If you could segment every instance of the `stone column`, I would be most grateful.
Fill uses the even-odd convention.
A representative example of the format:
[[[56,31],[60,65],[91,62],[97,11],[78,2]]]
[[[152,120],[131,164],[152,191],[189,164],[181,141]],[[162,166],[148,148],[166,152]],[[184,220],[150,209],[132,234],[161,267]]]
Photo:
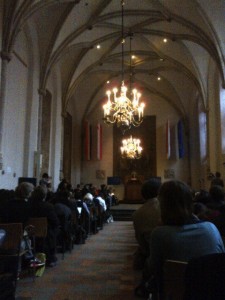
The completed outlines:
[[[1,78],[0,87],[0,170],[4,169],[3,168],[3,148],[2,144],[3,136],[3,125],[4,115],[5,101],[6,101],[5,97],[6,93],[6,89],[7,69],[8,63],[11,59],[11,54],[3,51],[1,51],[0,56],[2,60]]]
[[[36,162],[36,174],[35,174],[37,178],[37,182],[39,182],[41,175],[40,173],[41,169],[40,163],[41,161],[41,141],[42,123],[42,106],[43,98],[46,94],[46,90],[42,89],[40,89],[38,90],[39,96],[39,101],[38,118],[38,130],[37,145]]]

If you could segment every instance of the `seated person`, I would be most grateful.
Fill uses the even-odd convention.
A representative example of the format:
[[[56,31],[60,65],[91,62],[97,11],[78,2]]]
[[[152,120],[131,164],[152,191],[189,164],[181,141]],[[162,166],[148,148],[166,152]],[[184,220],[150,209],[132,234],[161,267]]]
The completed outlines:
[[[221,173],[217,171],[215,174],[215,176],[211,181],[211,187],[215,185],[220,185],[218,186],[224,187],[224,183],[222,178],[221,177]]]
[[[70,208],[71,211],[75,211],[76,213],[77,208],[76,203],[72,198],[71,200],[70,195],[68,191],[66,190],[62,190],[64,191],[59,191],[55,193],[54,198],[53,196],[52,201],[53,205],[55,203],[61,203],[65,205]]]
[[[160,220],[160,211],[159,202],[157,198],[158,192],[161,185],[160,179],[152,178],[144,183],[142,187],[141,192],[143,198],[146,202],[137,210],[136,210],[132,216],[136,239],[138,243],[138,247],[134,257],[134,269],[143,269],[146,258],[150,255],[149,250],[150,238],[152,230],[159,224]]]
[[[225,205],[225,197],[224,188],[218,185],[213,185],[209,190],[209,202],[207,203],[207,207],[213,210],[217,210],[219,211],[221,207]]]
[[[86,233],[86,238],[89,233],[90,229],[90,210],[85,201],[83,201],[82,194],[80,191],[77,191],[74,196],[75,198],[77,209],[77,214],[78,224],[84,229]]]
[[[48,187],[49,183],[50,183],[50,179],[48,173],[43,173],[41,180],[39,182],[40,187],[41,186]]]
[[[59,232],[59,220],[58,218],[55,210],[53,204],[50,203],[45,201],[47,194],[47,188],[42,186],[37,186],[32,193],[31,198],[32,203],[31,204],[31,212],[30,217],[46,217],[48,222],[47,235],[44,245],[44,251],[46,255],[46,264],[49,266],[55,266],[57,260],[56,255],[56,242],[57,236]]]
[[[85,201],[83,201],[82,197],[82,193],[80,192],[76,192],[75,195],[74,195],[77,207],[77,208],[81,208],[84,209],[85,214],[88,216],[90,215],[90,211]]]
[[[211,187],[209,191],[210,199],[209,203],[207,204],[208,212],[208,218],[210,222],[214,223],[220,232],[221,236],[225,236],[225,211],[224,192],[224,188],[218,185],[215,185]]]
[[[30,199],[31,194],[34,188],[33,184],[26,182],[22,182],[17,187],[15,191],[15,195],[9,199],[8,200],[4,205],[1,210],[1,216],[2,222],[11,223],[22,223],[24,228],[29,218],[31,206]]]
[[[65,250],[70,249],[70,239],[72,232],[72,212],[70,208],[66,205],[60,202],[56,202],[54,205],[55,211],[59,220],[60,224],[60,228],[57,241],[59,241],[57,243],[61,248],[64,244],[65,241]]]
[[[96,205],[100,205],[100,208],[101,206],[103,212],[105,212],[107,209],[106,203],[102,195],[103,194],[98,194],[100,195],[96,195],[93,200],[95,204]]]
[[[86,203],[89,208],[93,206],[93,198],[94,198],[92,194],[88,192],[88,193],[85,194],[83,199],[85,203]]]
[[[161,283],[164,262],[168,259],[188,262],[190,259],[213,253],[224,253],[225,251],[223,242],[219,232],[215,225],[210,222],[205,221],[200,221],[192,212],[192,195],[188,186],[182,182],[174,180],[163,183],[160,189],[158,198],[160,203],[161,213],[162,225],[155,228],[152,233],[150,247],[150,255],[147,261],[146,267],[143,273],[143,277],[145,284],[150,278],[154,277],[161,293],[162,290],[162,281]],[[145,287],[146,285],[142,283],[135,290],[136,294],[140,296],[146,292]]]
[[[19,260],[18,273],[21,271],[23,262],[26,266],[29,263],[36,266],[41,266],[45,263],[39,261],[34,255],[31,245],[31,241],[27,231],[28,231],[28,226],[26,226],[30,216],[31,206],[31,199],[30,201],[31,194],[34,188],[33,184],[26,182],[22,182],[17,187],[15,191],[14,197],[10,198],[7,203],[4,209],[4,212],[2,220],[7,223],[22,223],[23,225],[24,232],[20,247],[21,247],[21,250],[26,250],[25,255]]]

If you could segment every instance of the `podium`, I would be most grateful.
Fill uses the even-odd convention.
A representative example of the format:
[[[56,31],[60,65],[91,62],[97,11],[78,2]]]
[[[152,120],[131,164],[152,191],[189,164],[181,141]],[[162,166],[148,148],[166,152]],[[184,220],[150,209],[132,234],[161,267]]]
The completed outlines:
[[[125,190],[124,203],[135,204],[143,203],[143,199],[141,194],[141,190],[143,182],[143,176],[131,177],[133,176],[129,176],[125,179],[127,179],[125,182]]]

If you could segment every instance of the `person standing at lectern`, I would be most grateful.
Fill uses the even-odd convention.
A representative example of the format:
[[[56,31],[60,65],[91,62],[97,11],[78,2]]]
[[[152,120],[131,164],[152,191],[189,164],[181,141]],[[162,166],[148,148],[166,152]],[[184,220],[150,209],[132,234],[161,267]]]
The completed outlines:
[[[134,269],[139,270],[144,268],[145,261],[149,255],[149,246],[151,233],[154,228],[160,223],[160,209],[159,202],[157,198],[158,192],[161,185],[160,179],[156,178],[152,178],[143,183],[141,190],[141,194],[145,202],[139,209],[134,212],[132,216],[134,229],[135,231],[135,236],[138,243],[138,247],[134,255],[134,259],[133,264]]]

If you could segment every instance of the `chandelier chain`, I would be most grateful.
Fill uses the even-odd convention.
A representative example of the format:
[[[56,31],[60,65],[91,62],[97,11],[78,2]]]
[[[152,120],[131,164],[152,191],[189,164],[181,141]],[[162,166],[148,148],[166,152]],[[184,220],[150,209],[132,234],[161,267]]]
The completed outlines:
[[[124,1],[122,0],[121,3],[121,13],[122,21],[121,23],[122,27],[121,32],[122,36],[121,47],[122,48],[121,59],[122,68],[121,72],[122,80],[120,89],[120,93],[118,96],[118,89],[114,87],[112,91],[107,91],[108,101],[103,105],[104,115],[103,121],[107,124],[112,124],[116,123],[118,127],[122,130],[123,133],[127,130],[131,128],[131,126],[137,127],[143,122],[144,103],[139,103],[139,98],[140,100],[141,94],[135,89],[131,90],[132,63],[131,60],[132,58],[130,57],[130,80],[129,93],[124,81],[124,47],[125,43],[124,24]],[[133,34],[130,32],[130,55],[131,57],[131,42]]]

